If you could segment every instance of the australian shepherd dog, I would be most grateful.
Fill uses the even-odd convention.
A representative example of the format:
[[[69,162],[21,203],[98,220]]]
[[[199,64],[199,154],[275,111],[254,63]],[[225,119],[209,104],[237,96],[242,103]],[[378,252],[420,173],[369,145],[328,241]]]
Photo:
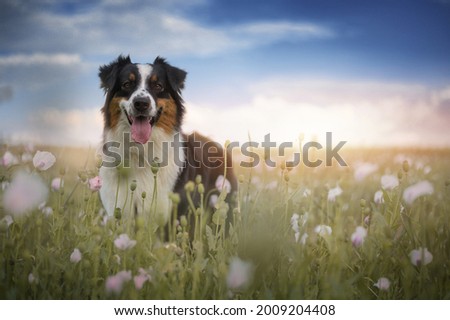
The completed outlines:
[[[104,118],[103,143],[103,165],[100,169],[100,175],[103,184],[100,193],[101,200],[108,215],[114,215],[116,208],[120,208],[122,217],[132,216],[141,214],[155,220],[158,225],[164,225],[168,220],[172,211],[173,201],[168,197],[172,193],[179,193],[178,214],[185,214],[190,210],[186,200],[185,184],[189,181],[201,180],[206,194],[214,194],[217,180],[225,171],[231,198],[237,183],[231,167],[231,159],[225,160],[225,152],[220,145],[196,133],[188,135],[182,133],[182,125],[185,108],[181,94],[184,86],[187,73],[183,70],[170,65],[165,59],[158,57],[151,63],[132,63],[130,57],[119,56],[116,60],[99,68],[99,75],[106,97],[102,111]],[[155,217],[149,217],[150,213],[143,212],[142,195],[146,195],[146,201],[156,203],[147,204],[147,208],[154,206]],[[214,118],[204,121],[216,121]]]

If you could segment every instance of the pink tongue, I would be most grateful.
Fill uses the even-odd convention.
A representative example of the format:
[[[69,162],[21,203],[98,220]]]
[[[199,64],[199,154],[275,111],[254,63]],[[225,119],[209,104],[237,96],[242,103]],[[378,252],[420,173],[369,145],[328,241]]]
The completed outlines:
[[[149,122],[149,119],[145,117],[138,117],[133,120],[131,127],[131,133],[132,139],[136,142],[143,144],[147,143],[151,134],[152,128]]]

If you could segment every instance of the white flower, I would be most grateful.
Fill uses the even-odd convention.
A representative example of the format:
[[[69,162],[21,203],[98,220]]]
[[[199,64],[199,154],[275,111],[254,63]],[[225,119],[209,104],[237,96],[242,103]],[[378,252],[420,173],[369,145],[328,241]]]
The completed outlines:
[[[382,277],[378,279],[377,283],[376,283],[373,285],[377,287],[382,291],[386,291],[388,290],[390,286],[390,282],[389,279],[385,278],[386,277]]]
[[[137,244],[136,240],[130,240],[130,239],[127,234],[120,234],[119,237],[114,240],[114,243],[117,248],[121,250],[126,250],[132,248]]]
[[[12,152],[6,151],[4,155],[2,156],[1,161],[0,161],[3,166],[8,167],[12,165],[14,165],[18,163],[18,158],[11,153]]]
[[[343,191],[339,186],[338,186],[334,188],[329,190],[328,195],[328,201],[334,202],[335,201],[337,196],[341,195]]]
[[[317,225],[314,230],[319,236],[323,237],[332,234],[332,228],[330,226],[324,225]]]
[[[64,181],[59,177],[57,177],[53,179],[51,183],[51,187],[53,191],[59,191],[60,189],[60,188],[64,186]]]
[[[399,185],[399,181],[397,177],[393,175],[383,175],[381,178],[381,187],[386,190],[391,190],[398,186]]]
[[[384,203],[384,196],[382,190],[379,190],[375,192],[374,197],[374,201],[376,204],[380,204]]]
[[[33,158],[33,164],[35,168],[44,171],[52,167],[56,160],[55,156],[51,153],[46,151],[37,151],[34,157]]]
[[[5,211],[17,216],[19,216],[37,207],[42,202],[46,201],[48,194],[48,190],[46,186],[38,175],[27,173],[23,171],[19,171],[14,177],[8,188],[6,190],[3,197],[3,204]]]
[[[227,287],[231,290],[239,291],[246,288],[250,284],[252,273],[253,267],[251,263],[244,261],[237,257],[233,257],[230,263],[227,278]]]
[[[355,231],[351,236],[351,241],[354,247],[360,247],[363,243],[367,235],[367,231],[364,227],[358,226]]]
[[[44,215],[48,217],[52,215],[53,214],[53,210],[52,208],[47,206],[47,207],[42,208],[41,212],[45,214]]]
[[[3,191],[7,189],[10,184],[8,181],[3,181],[1,184],[1,190]]]
[[[278,184],[278,182],[276,181],[271,181],[270,183],[266,184],[265,188],[269,190],[273,190],[277,188]]]
[[[312,193],[310,189],[306,188],[305,188],[302,195],[304,197],[309,197],[311,194]]]
[[[409,255],[412,264],[416,266],[425,265],[430,264],[433,258],[433,257],[431,253],[425,248],[420,247],[420,248],[411,251]]]
[[[215,207],[217,203],[218,199],[218,195],[214,194],[212,194],[209,199],[209,204],[211,207]]]
[[[122,290],[124,284],[132,279],[131,271],[121,271],[116,274],[116,275],[108,277],[105,284],[107,294],[111,294],[112,293],[119,294]]]
[[[354,175],[355,180],[359,182],[360,181],[364,180],[366,177],[374,172],[378,169],[378,165],[371,163],[363,163],[359,165],[358,165],[355,170]]]
[[[230,193],[231,191],[231,183],[227,180],[229,179],[225,179],[223,175],[219,175],[216,180],[215,185],[216,189],[217,189],[221,192],[223,189],[227,192],[225,193]]]
[[[28,280],[29,284],[38,283],[38,279],[33,273],[29,273],[28,278]]]
[[[80,260],[81,262],[82,256],[82,255],[78,248],[75,248],[71,254],[70,257],[70,261],[75,264],[79,262]]]
[[[299,227],[298,223],[300,216],[296,213],[294,213],[290,220],[291,226],[294,232],[298,233],[299,231]]]
[[[23,153],[21,157],[21,161],[24,163],[31,162],[33,158],[33,155],[27,152],[26,152],[24,153]]]
[[[422,181],[410,186],[404,190],[403,197],[404,201],[409,205],[410,205],[419,197],[425,195],[431,195],[434,191],[434,189],[431,183],[427,181]]]
[[[14,222],[13,218],[9,215],[7,215],[1,219],[0,222],[0,230],[7,230],[11,224],[15,223]]]
[[[310,236],[306,233],[304,233],[300,238],[300,232],[296,232],[294,236],[295,236],[295,240],[296,242],[301,244],[304,245],[306,244],[307,238]]]

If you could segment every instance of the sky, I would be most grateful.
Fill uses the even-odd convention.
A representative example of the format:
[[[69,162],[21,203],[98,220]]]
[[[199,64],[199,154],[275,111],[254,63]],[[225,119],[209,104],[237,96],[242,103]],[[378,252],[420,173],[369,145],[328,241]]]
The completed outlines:
[[[0,138],[9,143],[31,142],[60,145],[95,145],[101,142],[103,93],[99,88],[98,67],[111,61],[121,54],[130,55],[133,62],[150,63],[159,55],[167,58],[171,64],[188,72],[184,96],[187,112],[183,128],[185,132],[198,131],[220,142],[227,140],[245,142],[250,135],[252,140],[262,142],[265,135],[270,133],[272,140],[295,142],[301,134],[308,140],[324,140],[326,132],[333,132],[333,139],[347,141],[347,146],[397,146],[450,147],[450,0],[393,0],[365,1],[301,0],[229,1],[209,0],[155,0],[151,1],[123,0],[64,1],[48,0],[27,1],[2,0],[0,14]]]

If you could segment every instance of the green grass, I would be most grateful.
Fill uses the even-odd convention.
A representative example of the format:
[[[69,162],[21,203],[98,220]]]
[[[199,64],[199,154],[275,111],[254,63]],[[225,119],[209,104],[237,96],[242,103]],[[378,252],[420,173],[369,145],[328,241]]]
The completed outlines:
[[[87,156],[88,150],[55,149],[51,151],[57,156],[57,163],[47,171],[39,173],[49,187],[53,178],[61,176],[65,186],[58,192],[51,191],[47,204],[54,211],[47,217],[39,208],[22,217],[13,217],[14,221],[9,227],[3,222],[0,228],[0,299],[230,299],[450,299],[450,152],[446,150],[353,150],[344,155],[349,167],[297,168],[289,172],[281,169],[236,170],[240,177],[238,203],[228,237],[223,237],[220,213],[206,212],[195,226],[183,221],[171,238],[171,243],[161,243],[159,229],[142,217],[131,223],[123,219],[111,218],[104,225],[98,193],[90,191],[84,180],[97,175],[95,161]],[[106,289],[107,278],[128,269],[134,278],[142,267],[151,279],[139,291],[132,280],[126,281],[120,294],[108,293]],[[226,286],[230,263],[235,256],[250,264],[249,278],[246,285],[233,289]],[[421,180],[429,180],[434,188],[433,194],[419,197],[410,206],[403,202],[402,195],[405,188]],[[384,191],[384,204],[374,204],[374,193],[381,189],[380,177],[387,173],[396,175],[400,172],[402,176],[398,187]],[[309,234],[305,244],[296,243],[290,220],[294,213],[301,216],[308,212],[308,217],[300,232]],[[433,256],[430,264],[416,266],[411,263],[409,253],[420,247],[426,247]],[[354,165],[359,161],[375,163],[379,168],[361,181],[354,180]],[[24,168],[34,169],[31,163],[23,163],[10,167],[0,167],[1,181],[10,181],[15,171]],[[113,241],[124,232],[137,243],[134,247],[124,251],[117,249]],[[361,247],[352,246],[351,236],[357,226],[364,226],[369,232]],[[410,158],[410,168],[406,173],[395,157],[401,152]],[[338,185],[344,192],[333,202],[327,200],[328,190]],[[383,292],[373,285],[381,277],[389,278],[391,287]],[[320,223],[332,228],[331,235],[321,237],[314,230]],[[70,255],[77,247],[83,256],[78,263],[70,262]],[[188,231],[195,228],[196,239],[190,244]],[[142,200],[146,208],[151,209],[151,195]],[[0,220],[9,213],[0,207]],[[21,149],[9,148],[15,154],[21,154]],[[369,215],[370,225],[364,224],[363,219]],[[30,282],[30,273],[36,279]],[[6,149],[0,148],[2,155]]]

